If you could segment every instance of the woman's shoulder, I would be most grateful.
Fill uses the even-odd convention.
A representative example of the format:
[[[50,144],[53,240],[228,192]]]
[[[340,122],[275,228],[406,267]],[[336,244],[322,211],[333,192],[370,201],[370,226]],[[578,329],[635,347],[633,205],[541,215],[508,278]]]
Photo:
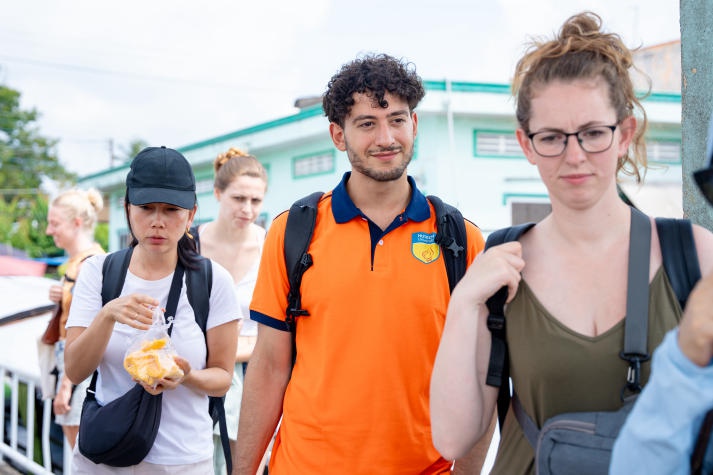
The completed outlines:
[[[226,284],[232,286],[233,280],[231,275],[225,267],[215,260],[207,257],[202,257],[210,262],[212,267],[213,280],[213,284],[215,287],[216,282],[220,285],[224,285]]]
[[[87,256],[83,261],[83,265],[82,268],[83,270],[88,267],[99,268],[100,270],[104,262],[109,254],[103,251],[100,253],[98,253]]]
[[[266,229],[261,226],[257,224],[253,223],[250,225],[254,236],[255,236],[256,240],[261,243],[265,240],[266,234]]]

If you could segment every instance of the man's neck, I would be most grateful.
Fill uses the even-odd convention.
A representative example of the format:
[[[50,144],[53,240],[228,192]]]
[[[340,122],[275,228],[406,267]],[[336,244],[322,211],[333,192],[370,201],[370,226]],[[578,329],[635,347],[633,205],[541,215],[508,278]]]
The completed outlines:
[[[397,180],[380,182],[358,174],[353,173],[346,185],[347,192],[357,208],[382,229],[386,228],[407,206],[411,198],[412,189],[405,174]]]

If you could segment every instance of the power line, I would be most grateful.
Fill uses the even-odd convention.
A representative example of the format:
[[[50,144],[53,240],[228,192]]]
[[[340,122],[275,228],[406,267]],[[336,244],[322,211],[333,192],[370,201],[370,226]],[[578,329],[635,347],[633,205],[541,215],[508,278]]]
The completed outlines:
[[[219,82],[212,82],[163,76],[158,76],[134,73],[122,71],[105,69],[72,64],[38,60],[0,54],[0,59],[11,62],[74,72],[118,76],[127,77],[141,80],[178,83],[206,87],[217,87],[234,89],[239,88],[243,90],[254,90],[268,92],[274,92],[277,90],[273,87],[257,87],[253,85],[247,86],[243,84],[231,84]],[[294,90],[281,89],[284,92],[295,93]]]

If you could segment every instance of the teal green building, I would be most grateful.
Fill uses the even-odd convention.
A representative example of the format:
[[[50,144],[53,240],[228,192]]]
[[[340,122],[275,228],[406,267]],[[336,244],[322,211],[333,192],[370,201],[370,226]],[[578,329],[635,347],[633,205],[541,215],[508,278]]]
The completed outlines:
[[[460,208],[464,215],[481,227],[484,233],[518,222],[540,219],[549,209],[547,193],[534,166],[527,162],[515,138],[514,102],[509,85],[445,81],[425,81],[426,95],[416,110],[420,120],[414,158],[408,170],[425,193],[437,195]],[[178,148],[192,164],[196,175],[199,205],[196,222],[211,221],[218,210],[213,194],[213,159],[231,147],[238,147],[256,156],[266,167],[269,177],[268,189],[260,222],[267,227],[275,216],[289,207],[294,200],[313,191],[332,189],[350,167],[346,154],[336,150],[329,136],[328,123],[319,103],[313,103],[290,115],[183,146],[176,144],[153,144]],[[643,188],[622,176],[622,188],[632,202],[650,214],[665,216],[681,216],[681,94],[672,92],[653,92],[643,102],[650,122],[646,138],[650,167]],[[110,250],[120,249],[128,232],[123,208],[124,181],[129,165],[124,165],[81,178],[80,187],[94,186],[104,192],[109,210]]]

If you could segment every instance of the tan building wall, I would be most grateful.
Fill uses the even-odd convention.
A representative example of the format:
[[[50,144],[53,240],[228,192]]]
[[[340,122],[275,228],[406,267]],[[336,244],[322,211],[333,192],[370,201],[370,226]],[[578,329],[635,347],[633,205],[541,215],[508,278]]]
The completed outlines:
[[[676,40],[660,44],[642,48],[634,53],[634,59],[635,65],[645,73],[651,80],[651,90],[661,92],[681,92],[681,40]],[[644,79],[635,75],[634,77],[636,90],[647,90],[647,85]]]

